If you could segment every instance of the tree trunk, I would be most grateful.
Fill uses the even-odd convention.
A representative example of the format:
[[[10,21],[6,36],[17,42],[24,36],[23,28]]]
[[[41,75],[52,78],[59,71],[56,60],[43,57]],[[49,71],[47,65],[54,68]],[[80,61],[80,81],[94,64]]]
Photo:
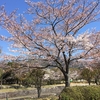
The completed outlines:
[[[90,86],[91,81],[89,79],[88,82]]]
[[[63,54],[65,65],[65,69],[66,70],[62,69],[61,70],[64,76],[65,80],[65,87],[69,87],[70,85],[69,73],[69,69],[70,59],[70,51],[69,54],[69,58],[67,60],[66,55],[64,51]]]
[[[64,73],[65,83],[65,87],[70,87],[70,79],[68,74],[66,73]]]
[[[2,77],[1,79],[1,90],[2,88]]]
[[[40,86],[39,88],[38,86],[37,89],[38,98],[40,98],[41,90]]]
[[[99,79],[95,78],[95,84],[98,85],[98,80]]]
[[[65,82],[65,87],[70,87],[70,80],[69,71],[69,67],[65,68],[68,70],[66,72],[64,69],[60,69],[60,70],[63,74]]]

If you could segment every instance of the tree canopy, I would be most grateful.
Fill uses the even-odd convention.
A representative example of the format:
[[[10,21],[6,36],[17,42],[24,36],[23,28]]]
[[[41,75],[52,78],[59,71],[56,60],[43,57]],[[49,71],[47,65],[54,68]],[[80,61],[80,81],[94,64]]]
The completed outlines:
[[[23,14],[19,16],[16,15],[16,11],[13,11],[10,15],[9,13],[8,15],[3,5],[0,9],[0,25],[4,28],[10,33],[11,37],[4,37],[2,34],[0,37],[2,39],[11,42],[11,46],[10,50],[14,52],[19,52],[20,54],[20,58],[23,54],[25,58],[27,54],[30,58],[34,59],[40,58],[45,59],[49,61],[49,65],[55,66],[59,68],[63,74],[65,78],[65,86],[69,86],[69,68],[70,64],[74,61],[77,61],[81,59],[84,59],[94,48],[98,47],[98,41],[100,37],[100,33],[95,30],[86,31],[82,33],[80,31],[84,26],[99,19],[98,16],[100,12],[99,8],[100,8],[99,0],[51,0],[47,0],[36,2],[34,2],[30,0],[26,0],[26,2],[29,6],[29,9],[27,9],[27,13],[32,15],[33,17],[31,21],[26,19]]]

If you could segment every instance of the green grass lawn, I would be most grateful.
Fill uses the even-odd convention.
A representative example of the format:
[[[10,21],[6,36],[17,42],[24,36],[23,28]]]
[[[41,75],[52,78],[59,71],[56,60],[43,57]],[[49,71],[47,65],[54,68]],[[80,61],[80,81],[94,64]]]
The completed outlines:
[[[15,88],[11,88],[12,85],[3,85],[4,88],[2,89],[0,89],[0,93],[14,92],[25,90],[30,90],[37,89],[33,87],[35,86],[27,88],[23,87],[17,89]],[[29,96],[25,96],[17,97],[9,98],[9,100],[12,100],[16,99],[16,100],[20,98],[27,98],[25,99],[23,100],[57,100],[58,97],[56,96],[48,96],[50,95],[46,96],[48,97],[36,99],[30,98],[33,96],[31,95],[27,95]],[[89,84],[85,83],[71,83],[71,86],[86,86]],[[47,85],[41,87],[43,88],[47,88],[59,86],[64,86],[64,84],[57,84],[53,85]],[[4,100],[6,99],[1,99]],[[15,84],[14,83],[14,85],[15,85]]]
[[[36,88],[21,88],[17,89],[11,88],[7,88],[9,89],[0,89],[0,93],[3,93],[12,92],[24,90],[32,90]]]
[[[5,88],[1,89],[0,88],[0,93],[13,92],[21,90],[32,90],[36,88],[32,87],[34,88],[30,87],[26,88],[24,87],[16,89],[14,88],[8,88],[11,86],[5,85],[2,86]],[[41,87],[44,88],[59,86],[64,86],[64,84],[57,84],[53,85],[47,85]]]
[[[24,87],[16,89],[14,88],[8,88],[13,85],[3,85],[4,89],[0,89],[0,93],[11,92],[22,90],[27,90],[36,89],[34,87],[32,88],[33,87],[26,88]],[[88,83],[71,83],[71,86],[84,86],[88,85]],[[64,86],[64,84],[57,84],[53,85],[47,85],[41,87],[44,88],[45,88],[59,86]],[[90,84],[93,85],[95,84]],[[15,83],[14,85],[16,85]]]

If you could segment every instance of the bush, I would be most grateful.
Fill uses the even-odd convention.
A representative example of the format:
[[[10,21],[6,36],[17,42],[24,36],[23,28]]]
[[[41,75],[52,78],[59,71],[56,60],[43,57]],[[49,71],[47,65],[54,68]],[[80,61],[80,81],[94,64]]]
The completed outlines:
[[[65,88],[61,94],[60,95],[60,99],[58,100],[100,100],[100,86],[78,86],[80,87],[76,86],[74,87],[69,87]]]

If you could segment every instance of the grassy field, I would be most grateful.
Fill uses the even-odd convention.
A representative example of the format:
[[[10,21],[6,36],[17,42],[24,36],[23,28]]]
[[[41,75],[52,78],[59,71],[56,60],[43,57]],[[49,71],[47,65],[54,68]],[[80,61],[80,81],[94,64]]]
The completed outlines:
[[[9,86],[7,86],[6,85],[4,89],[0,89],[0,93],[11,92],[13,92],[21,90],[29,90],[33,89],[32,90],[36,88],[32,87],[34,88],[28,87],[30,88],[23,88],[25,87],[16,89],[14,88],[5,88]],[[88,86],[88,83],[71,83],[70,86]],[[64,84],[57,84],[53,85],[47,85],[41,87],[44,88],[45,88],[57,86],[64,86]],[[92,84],[90,85],[94,85],[96,84]]]
[[[30,95],[26,96],[25,96],[13,98],[9,98],[9,100],[19,100],[19,98],[27,98],[22,100],[56,100],[59,98],[56,96],[48,96],[44,98],[38,98],[40,99],[35,98],[37,99],[30,98],[33,96]],[[0,89],[0,93],[14,92],[24,90],[32,90],[36,88],[32,87],[34,88],[29,87],[31,88],[23,88],[25,87],[17,89],[13,88],[6,88],[6,85],[4,89]],[[89,84],[87,83],[71,83],[70,86],[86,86]],[[58,86],[64,86],[64,84],[57,84],[53,85],[50,85],[42,86],[42,88],[46,88]],[[93,85],[95,84],[90,84]],[[6,99],[1,99],[4,100]],[[8,87],[8,86],[7,85],[7,87]]]

